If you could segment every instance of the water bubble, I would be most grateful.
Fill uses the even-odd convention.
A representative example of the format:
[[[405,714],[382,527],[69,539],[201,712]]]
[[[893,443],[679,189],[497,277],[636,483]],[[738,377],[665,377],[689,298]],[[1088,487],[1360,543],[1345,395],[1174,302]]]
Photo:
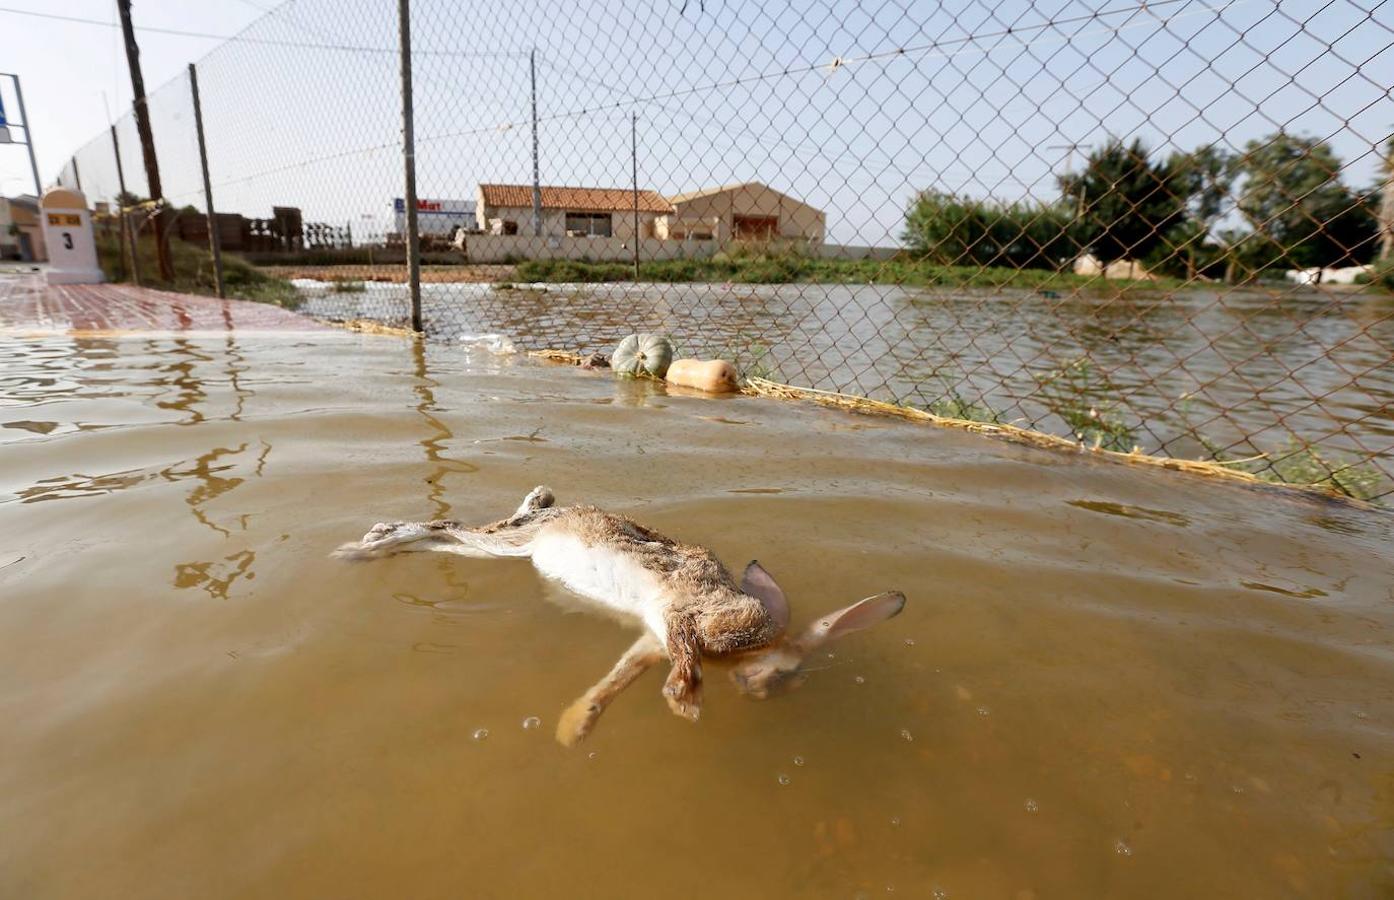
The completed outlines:
[[[984,717],[990,716],[991,712],[989,708],[984,706],[979,706],[976,711],[979,716]]]
[[[1244,793],[1244,788],[1239,785],[1232,785],[1232,792],[1236,794],[1240,794]]]
[[[861,684],[865,683],[865,679],[862,675],[858,675],[854,677],[854,683]]]
[[[781,773],[777,777],[777,781],[780,785],[785,786],[791,783],[790,777],[786,774]]]
[[[526,730],[531,730],[540,727],[541,721],[539,717],[533,716],[529,716],[523,720],[522,727]]]
[[[890,818],[890,823],[893,827],[897,827],[901,824],[901,820],[899,816]]]
[[[886,892],[893,893],[895,889],[894,885],[887,884],[885,888]]]
[[[588,759],[593,759],[597,758],[598,754],[596,751],[590,751],[587,756]]]
[[[826,654],[827,659],[832,659],[836,657],[836,653],[829,650]]]
[[[472,738],[477,741],[485,740],[489,735],[488,729],[484,728],[478,728],[472,732]]]
[[[1025,802],[1024,807],[1027,812],[1032,813],[1037,812],[1039,808],[1038,803],[1034,799],[1028,798]]]
[[[903,729],[899,732],[902,739],[908,742],[912,742],[914,738],[911,732],[907,729]]]
[[[1115,841],[1114,848],[1115,853],[1121,856],[1130,857],[1133,852],[1132,848],[1124,841],[1120,839]]]
[[[932,900],[947,900],[948,894],[945,890],[939,887],[934,887],[931,892],[931,896]]]
[[[907,646],[914,646],[916,641],[912,638],[906,638],[903,643]]]
[[[802,756],[794,756],[792,761],[795,766],[800,767],[804,766],[806,761]]]

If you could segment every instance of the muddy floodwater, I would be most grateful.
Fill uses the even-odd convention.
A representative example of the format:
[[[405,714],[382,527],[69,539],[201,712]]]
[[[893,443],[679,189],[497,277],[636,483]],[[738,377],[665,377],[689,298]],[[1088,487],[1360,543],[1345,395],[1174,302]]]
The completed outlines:
[[[336,334],[308,336],[0,337],[0,890],[4,898],[368,897],[950,897],[1387,897],[1394,893],[1394,521],[1385,512],[997,443],[977,436],[769,400],[669,397],[662,388],[448,346]],[[910,598],[903,615],[828,648],[797,692],[760,703],[738,695],[719,667],[709,667],[702,720],[694,725],[669,714],[654,670],[612,704],[588,743],[566,750],[551,738],[558,716],[634,639],[619,623],[557,605],[527,562],[414,555],[352,565],[327,554],[381,520],[500,517],[538,482],[552,485],[561,500],[600,503],[682,539],[709,545],[733,568],[756,556],[785,586],[796,626],[862,596],[897,587]]]
[[[948,400],[974,404],[973,415],[1023,423],[1057,434],[1071,435],[1081,412],[1100,411],[1127,431],[1120,446],[1194,459],[1221,450],[1229,459],[1291,450],[1294,439],[1316,442],[1333,461],[1374,457],[1384,473],[1394,472],[1394,366],[1388,365],[1394,340],[1394,298],[1385,293],[1284,288],[1031,290],[874,285],[624,284],[551,285],[425,284],[422,288],[425,325],[437,338],[499,333],[522,347],[604,350],[637,329],[673,335],[684,354],[732,357],[748,371],[800,386],[836,390],[928,408]],[[321,282],[301,281],[307,311],[315,315],[406,322],[409,308],[405,285],[368,282],[360,293],[337,293]],[[1374,494],[1390,489],[1385,475]]]

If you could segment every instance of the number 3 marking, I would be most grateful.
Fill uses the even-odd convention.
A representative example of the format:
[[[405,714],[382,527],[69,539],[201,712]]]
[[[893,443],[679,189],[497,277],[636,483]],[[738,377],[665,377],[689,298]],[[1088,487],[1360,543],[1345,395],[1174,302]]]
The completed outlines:
[[[74,248],[71,232],[63,232],[62,235],[64,248],[70,250]]]

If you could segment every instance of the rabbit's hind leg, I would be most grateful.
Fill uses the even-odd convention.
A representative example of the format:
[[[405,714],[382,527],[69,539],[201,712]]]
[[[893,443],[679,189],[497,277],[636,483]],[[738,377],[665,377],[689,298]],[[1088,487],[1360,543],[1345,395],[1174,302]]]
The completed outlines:
[[[332,555],[342,558],[363,560],[384,557],[403,552],[416,552],[428,550],[439,550],[455,542],[448,531],[456,523],[438,522],[421,522],[417,523],[396,522],[375,524],[360,541],[343,544]]]

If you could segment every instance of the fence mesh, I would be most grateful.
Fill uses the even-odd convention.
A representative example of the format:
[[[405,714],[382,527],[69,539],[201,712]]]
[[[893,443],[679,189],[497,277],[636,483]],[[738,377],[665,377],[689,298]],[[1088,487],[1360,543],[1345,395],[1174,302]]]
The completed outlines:
[[[761,2],[412,2],[412,56],[423,318],[428,337],[593,351],[637,330],[671,335],[681,355],[731,357],[746,374],[916,406],[954,417],[1009,422],[1111,449],[1226,461],[1274,480],[1320,484],[1373,500],[1394,494],[1394,257],[1391,253],[1394,14],[1385,3],[1186,0],[1092,4]],[[197,63],[214,199],[234,294],[294,305],[318,317],[409,323],[397,4],[378,0],[289,0]],[[208,290],[207,231],[187,76],[180,76],[148,99],[168,209],[186,265],[176,286]],[[75,154],[62,179],[115,206],[118,192],[111,136],[104,132]],[[150,195],[130,115],[115,125],[132,209]]]

